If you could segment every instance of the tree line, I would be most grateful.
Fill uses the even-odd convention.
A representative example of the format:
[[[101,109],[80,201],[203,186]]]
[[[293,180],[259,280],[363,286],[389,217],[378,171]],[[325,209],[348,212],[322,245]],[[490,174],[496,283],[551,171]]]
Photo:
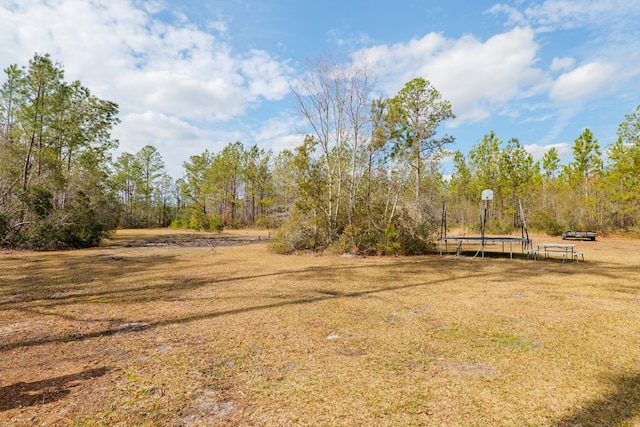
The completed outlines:
[[[83,247],[97,245],[104,236],[117,225],[118,207],[108,187],[110,151],[118,145],[111,137],[111,130],[118,122],[118,107],[115,103],[99,99],[78,81],[65,82],[62,66],[52,61],[48,55],[35,55],[26,67],[10,66],[5,69],[6,79],[0,90],[0,242],[1,246],[46,248],[69,247]]]
[[[411,80],[392,98],[375,98],[375,78],[365,65],[325,56],[309,62],[306,76],[290,84],[295,102],[308,127],[304,141],[294,149],[277,153],[237,141],[214,153],[208,150],[185,161],[183,176],[175,180],[167,174],[161,154],[150,144],[137,152],[111,157],[118,144],[110,132],[118,123],[118,105],[95,97],[79,82],[65,83],[63,69],[46,55],[35,55],[26,67],[8,66],[0,94],[0,246],[8,247],[52,248],[93,246],[117,227],[168,227],[219,231],[228,227],[260,227],[277,229],[271,247],[285,253],[300,250],[326,250],[375,254],[420,254],[434,249],[445,208],[448,226],[471,232],[479,227],[480,196],[483,189],[492,189],[495,195],[487,225],[489,232],[508,233],[519,225],[518,207],[521,201],[530,229],[556,234],[569,229],[640,234],[640,106],[619,124],[617,140],[602,148],[589,128],[577,135],[572,147],[572,160],[563,165],[555,148],[548,150],[540,161],[535,161],[516,137],[504,142],[493,131],[482,137],[466,154],[454,149],[454,138],[439,132],[442,124],[454,117],[452,105],[424,77]],[[451,173],[443,174],[443,164],[452,165]]]

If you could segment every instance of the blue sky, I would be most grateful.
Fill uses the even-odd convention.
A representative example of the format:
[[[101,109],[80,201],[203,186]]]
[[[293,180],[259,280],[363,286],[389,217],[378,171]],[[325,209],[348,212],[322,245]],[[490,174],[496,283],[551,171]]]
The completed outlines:
[[[504,142],[515,136],[537,160],[549,148],[556,147],[565,160],[570,158],[573,141],[588,126],[603,148],[615,140],[618,125],[640,102],[640,0],[437,1],[433,0],[360,1],[242,0],[205,1],[201,0],[0,0],[0,66],[26,65],[34,53],[47,53],[64,65],[66,80],[79,80],[97,96],[119,103],[122,123],[114,130],[122,151],[135,152],[150,143],[163,155],[169,173],[176,179],[182,175],[182,162],[207,149],[215,152],[234,140],[276,151],[297,146],[304,128],[288,85],[305,72],[305,61],[328,52],[366,58],[377,78],[376,94],[390,98],[413,77],[425,77],[450,101],[457,118],[440,129],[457,139],[451,148],[466,152],[492,129]]]

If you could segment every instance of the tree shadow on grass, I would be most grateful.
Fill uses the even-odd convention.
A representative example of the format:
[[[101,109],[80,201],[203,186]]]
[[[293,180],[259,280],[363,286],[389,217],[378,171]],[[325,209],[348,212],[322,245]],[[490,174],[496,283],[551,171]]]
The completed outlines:
[[[20,382],[4,387],[0,387],[0,412],[2,412],[20,407],[26,407],[50,403],[61,399],[71,393],[71,388],[77,386],[81,382],[105,375],[109,370],[105,367],[87,370],[74,374],[57,377],[28,383]]]
[[[286,306],[315,303],[334,298],[355,298],[419,287],[446,285],[451,281],[480,281],[496,276],[496,270],[486,268],[494,264],[485,263],[459,264],[465,258],[432,256],[430,257],[400,258],[386,265],[385,269],[394,273],[371,281],[370,285],[359,291],[349,291],[340,286],[336,289],[334,285],[339,282],[346,271],[350,271],[349,275],[357,275],[361,268],[366,272],[372,266],[368,264],[325,266],[306,266],[296,269],[248,272],[238,276],[209,278],[201,277],[175,277],[172,282],[155,285],[140,283],[124,288],[104,289],[92,289],[88,287],[65,287],[66,280],[55,280],[60,283],[55,289],[47,289],[44,279],[50,275],[46,269],[41,272],[43,279],[29,286],[25,294],[25,287],[9,285],[7,290],[16,297],[0,303],[8,308],[43,315],[42,308],[50,309],[55,306],[89,301],[94,302],[125,304],[136,302],[166,301],[181,300],[184,290],[191,290],[201,287],[279,276],[295,282],[304,282],[308,279],[323,278],[323,283],[312,289],[306,289],[283,296],[275,303],[244,306],[226,310],[217,310],[181,317],[173,317],[159,321],[144,319],[130,319],[124,323],[97,330],[60,336],[49,336],[0,344],[0,352],[20,348],[59,342],[73,342],[126,333],[131,333],[164,326]],[[499,275],[500,282],[519,281],[522,277],[553,272],[569,275],[585,270],[586,264],[565,265],[559,262],[546,264],[543,271],[535,261],[503,263]],[[178,261],[175,256],[131,257],[120,257],[102,256],[109,268],[104,274],[112,274],[117,278],[160,264],[167,268],[173,268]],[[595,265],[591,263],[587,270],[603,276],[624,275],[626,270],[615,266]],[[444,278],[432,280],[429,274],[434,269],[445,273]],[[101,265],[101,261],[92,260],[90,270]],[[85,265],[87,261],[75,260],[79,267]],[[69,320],[77,320],[63,314],[57,313]],[[73,274],[65,271],[61,274]],[[0,290],[4,287],[0,281]],[[38,301],[38,307],[33,306]],[[39,289],[41,285],[46,289]]]
[[[25,347],[29,347],[54,343],[83,341],[96,338],[143,331],[174,324],[180,324],[261,310],[265,310],[287,306],[310,304],[324,301],[335,298],[356,298],[384,292],[391,292],[418,287],[431,286],[448,282],[449,278],[439,280],[425,281],[401,285],[397,285],[389,283],[360,291],[347,292],[330,290],[318,288],[305,293],[301,296],[293,295],[283,300],[272,303],[254,305],[225,310],[213,311],[187,316],[166,319],[154,322],[138,321],[132,321],[113,327],[90,332],[67,335],[62,337],[58,336],[47,336],[42,338],[18,341],[12,343],[0,344],[0,352]],[[249,275],[238,278],[225,279],[224,282],[277,275],[286,275],[297,274],[303,276],[307,274],[317,274],[315,268],[306,268],[297,272],[288,271],[284,272]],[[346,266],[332,269],[356,269],[364,267]],[[477,277],[477,273],[471,272],[466,277]],[[327,269],[322,269],[326,276]]]
[[[74,301],[79,297],[87,298],[100,295],[92,289],[93,277],[108,278],[109,282],[114,282],[121,278],[162,266],[169,271],[180,261],[176,255],[151,256],[125,256],[119,257],[107,255],[91,258],[71,257],[66,254],[46,254],[39,260],[30,260],[26,263],[14,263],[10,265],[3,265],[3,276],[0,280],[0,306],[5,306],[11,308],[12,305],[22,303],[33,303],[39,301],[62,301],[70,295]]]
[[[640,371],[629,375],[623,375],[615,377],[612,381],[615,386],[615,390],[601,398],[586,403],[577,408],[574,412],[556,421],[552,426],[561,427],[611,427],[625,425],[624,423],[629,421],[640,414]]]

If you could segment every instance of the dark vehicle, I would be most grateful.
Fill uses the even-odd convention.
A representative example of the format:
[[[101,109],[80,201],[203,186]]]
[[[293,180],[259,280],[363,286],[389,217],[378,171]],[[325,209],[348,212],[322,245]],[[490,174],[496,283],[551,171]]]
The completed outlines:
[[[562,240],[570,239],[587,240],[595,241],[596,239],[596,233],[594,232],[582,231],[566,231],[561,234]]]

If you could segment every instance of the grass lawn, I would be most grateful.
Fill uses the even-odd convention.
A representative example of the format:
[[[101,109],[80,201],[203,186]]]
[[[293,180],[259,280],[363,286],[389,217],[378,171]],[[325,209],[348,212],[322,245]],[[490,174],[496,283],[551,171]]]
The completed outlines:
[[[534,260],[496,256],[351,257],[302,255],[280,256],[268,251],[266,231],[226,231],[222,234],[186,233],[164,230],[122,230],[98,249],[56,252],[0,252],[0,426],[640,426],[640,240],[601,238],[594,242],[574,242],[587,261],[562,263],[559,258]],[[533,235],[534,243],[561,239]]]

